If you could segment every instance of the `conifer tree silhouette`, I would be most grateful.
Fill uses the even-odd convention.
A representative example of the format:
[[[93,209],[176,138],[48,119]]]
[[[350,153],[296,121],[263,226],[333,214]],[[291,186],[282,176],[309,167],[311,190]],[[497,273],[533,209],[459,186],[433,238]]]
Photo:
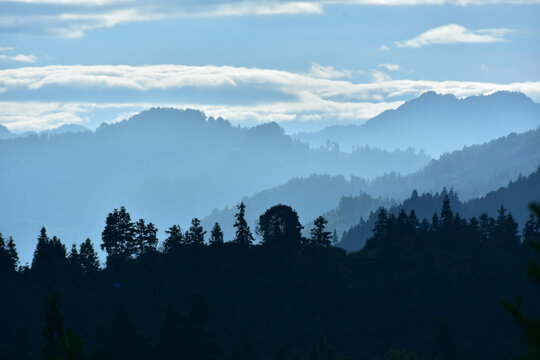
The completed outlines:
[[[213,227],[211,232],[211,236],[209,240],[210,245],[217,246],[218,246],[224,243],[224,235],[222,230],[221,227],[218,222],[216,222]]]
[[[236,229],[236,235],[234,241],[237,244],[243,247],[248,247],[253,244],[254,238],[250,230],[250,228],[245,219],[245,205],[242,201],[237,207],[239,211],[235,214],[236,220],[234,226]]]

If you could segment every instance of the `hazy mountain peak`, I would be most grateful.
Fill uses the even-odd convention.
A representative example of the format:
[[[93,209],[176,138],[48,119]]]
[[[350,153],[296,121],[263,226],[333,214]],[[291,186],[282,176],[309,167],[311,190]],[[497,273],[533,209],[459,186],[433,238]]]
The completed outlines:
[[[487,95],[482,95],[459,99],[452,95],[443,95],[430,91],[413,100],[408,101],[395,110],[388,110],[369,120],[362,125],[348,126],[333,126],[314,133],[301,133],[295,137],[315,147],[323,145],[329,140],[339,143],[341,149],[351,150],[355,146],[369,145],[388,150],[412,148],[423,149],[434,157],[446,152],[461,149],[462,147],[486,142],[513,132],[518,133],[537,128],[540,124],[540,106],[522,93],[503,91]]]
[[[170,132],[190,132],[196,129],[202,129],[207,126],[223,128],[232,126],[230,122],[220,117],[216,119],[212,117],[207,118],[205,114],[201,110],[187,109],[183,110],[174,108],[154,107],[136,114],[120,122],[111,124],[103,123],[95,132],[110,131],[124,131],[129,128],[132,131],[150,131],[151,133]]]
[[[91,131],[89,129],[81,125],[75,124],[65,124],[55,128],[41,132],[39,133],[47,134],[51,134],[49,135],[56,134],[75,133]]]
[[[264,123],[250,128],[250,133],[254,135],[259,134],[277,135],[282,136],[280,135],[285,135],[284,129],[281,127],[275,122],[267,122],[269,123]]]

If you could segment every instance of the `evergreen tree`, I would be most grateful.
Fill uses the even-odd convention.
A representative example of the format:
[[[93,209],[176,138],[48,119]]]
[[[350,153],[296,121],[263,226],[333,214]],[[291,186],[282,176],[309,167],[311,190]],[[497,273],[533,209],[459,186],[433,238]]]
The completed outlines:
[[[157,234],[158,230],[155,225],[151,222],[146,226],[146,232],[145,241],[143,245],[143,253],[151,252],[155,251],[157,246],[158,242]]]
[[[380,208],[378,212],[377,221],[376,219],[374,230],[373,228],[373,233],[375,238],[379,238],[385,236],[388,229],[388,219],[387,212],[385,208]]]
[[[431,226],[431,230],[434,232],[438,231],[440,226],[439,217],[437,213],[435,211],[432,217]]]
[[[38,238],[38,244],[37,244],[32,263],[32,270],[42,275],[48,272],[62,272],[67,264],[66,249],[63,243],[55,236],[51,239],[47,236],[45,227],[43,227]]]
[[[408,221],[411,226],[416,229],[417,229],[420,227],[420,223],[418,217],[417,219],[416,213],[414,209],[411,209],[409,214]]]
[[[366,250],[370,250],[375,248],[381,246],[386,239],[388,235],[390,227],[389,219],[387,211],[385,208],[382,207],[377,210],[377,219],[375,222],[373,230],[372,228],[373,233],[372,237],[366,241],[365,248]]]
[[[11,237],[8,239],[7,244],[1,233],[0,234],[0,275],[4,272],[14,272],[17,268],[18,260],[19,262],[18,256],[13,238]]]
[[[15,243],[13,237],[10,236],[7,243],[7,250],[10,262],[12,265],[14,269],[16,269],[19,262],[19,258]]]
[[[40,229],[40,233],[37,240],[38,240],[35,251],[34,252],[32,263],[32,268],[34,268],[39,261],[39,257],[45,250],[50,240],[48,236],[47,235],[46,229],[47,228],[43,227]]]
[[[216,222],[213,227],[211,232],[211,236],[209,240],[210,245],[217,246],[218,246],[224,243],[224,235],[222,230],[218,222]]]
[[[518,249],[520,245],[520,239],[518,231],[518,226],[510,212],[507,215],[507,210],[501,204],[501,207],[498,211],[498,216],[495,222],[495,226],[493,232],[492,241],[494,246],[496,246],[499,250],[507,252],[508,251],[513,251]]]
[[[79,255],[80,263],[82,268],[85,273],[90,273],[99,270],[99,261],[98,256],[94,249],[94,247],[90,239],[88,237],[80,246],[79,251]]]
[[[440,225],[446,230],[451,229],[454,221],[454,217],[453,213],[451,209],[450,202],[448,195],[446,195],[443,201],[440,218]]]
[[[158,241],[157,236],[157,229],[152,222],[146,225],[144,219],[139,219],[134,225],[134,233],[135,235],[133,243],[133,249],[131,252],[139,256],[144,254],[155,250]]]
[[[480,229],[482,233],[482,236],[483,242],[486,242],[492,238],[494,234],[495,228],[495,220],[491,217],[486,214],[487,213],[482,213],[479,217],[479,221]]]
[[[80,269],[81,265],[80,264],[80,256],[77,249],[77,245],[73,242],[72,247],[70,253],[67,258],[68,262],[72,269],[76,270]]]
[[[163,244],[164,253],[168,253],[174,250],[179,248],[186,243],[186,239],[179,225],[172,225],[169,229],[164,232],[169,235],[165,240]]]
[[[101,248],[107,252],[108,256],[108,260],[113,257],[126,259],[132,256],[134,247],[132,246],[134,234],[134,226],[131,220],[130,214],[126,211],[125,207],[121,207],[120,210],[114,209],[112,213],[109,213],[106,219],[106,225],[102,233],[102,241]]]
[[[191,246],[203,246],[204,244],[204,235],[207,233],[205,232],[200,224],[200,220],[198,218],[194,218],[193,220],[192,218],[192,224],[186,237],[186,243]]]
[[[320,216],[314,221],[314,226],[311,230],[311,237],[310,242],[312,247],[319,248],[327,248],[331,247],[331,232],[326,231],[326,225],[328,222],[324,217]]]
[[[245,219],[245,205],[242,201],[237,207],[239,211],[235,214],[236,220],[234,226],[236,229],[236,236],[234,242],[239,245],[244,247],[248,247],[253,244],[254,238]]]

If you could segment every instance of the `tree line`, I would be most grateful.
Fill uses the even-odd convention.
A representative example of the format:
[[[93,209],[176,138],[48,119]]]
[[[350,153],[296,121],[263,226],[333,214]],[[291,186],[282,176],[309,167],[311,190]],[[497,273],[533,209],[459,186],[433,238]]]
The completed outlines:
[[[101,268],[94,244],[88,239],[69,250],[56,236],[50,237],[44,227],[40,232],[31,266],[19,266],[14,239],[0,236],[0,281],[3,291],[0,309],[1,327],[0,358],[5,359],[296,359],[434,359],[516,358],[528,348],[519,335],[519,328],[499,303],[522,295],[525,299],[518,309],[536,314],[539,296],[523,275],[524,264],[535,255],[528,246],[540,241],[540,220],[532,215],[520,233],[512,215],[502,205],[496,218],[485,215],[465,219],[451,209],[448,197],[430,219],[418,219],[414,211],[393,214],[380,208],[372,233],[363,250],[348,254],[332,245],[333,236],[322,216],[316,219],[308,237],[302,236],[302,226],[295,210],[284,204],[273,206],[260,215],[256,228],[252,231],[245,219],[246,206],[241,202],[237,207],[234,239],[226,242],[218,222],[207,232],[196,217],[186,231],[176,224],[166,230],[167,237],[160,247],[155,225],[142,219],[133,221],[124,206],[107,214],[100,245],[107,255],[106,266]]]

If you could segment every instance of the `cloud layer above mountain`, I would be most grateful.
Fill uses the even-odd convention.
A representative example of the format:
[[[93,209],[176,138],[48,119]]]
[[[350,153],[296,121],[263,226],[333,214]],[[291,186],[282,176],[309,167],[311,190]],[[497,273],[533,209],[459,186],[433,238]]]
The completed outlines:
[[[349,71],[313,64],[309,72],[297,73],[280,70],[226,66],[201,66],[167,65],[132,66],[123,65],[65,66],[27,67],[0,70],[0,88],[4,90],[4,99],[19,97],[14,101],[1,101],[0,122],[14,130],[36,130],[53,127],[65,123],[89,123],[88,115],[97,110],[113,110],[119,113],[107,120],[155,105],[198,108],[214,116],[223,116],[235,122],[292,121],[316,121],[324,118],[345,121],[359,121],[372,117],[385,110],[395,108],[405,101],[427,91],[452,94],[461,97],[479,94],[487,94],[502,90],[523,92],[537,101],[540,100],[540,82],[518,82],[507,84],[459,81],[394,80],[377,69],[372,82],[361,82],[347,77]],[[152,99],[152,95],[180,91],[177,101],[145,101],[140,98]],[[258,89],[264,89],[264,94],[271,90],[276,96],[253,97]],[[242,94],[239,100],[231,101],[225,95],[231,92]],[[396,64],[381,64],[381,68],[397,70]],[[54,92],[55,102],[45,101]],[[122,101],[106,101],[111,96]],[[22,99],[37,99],[34,101],[19,101]]]

